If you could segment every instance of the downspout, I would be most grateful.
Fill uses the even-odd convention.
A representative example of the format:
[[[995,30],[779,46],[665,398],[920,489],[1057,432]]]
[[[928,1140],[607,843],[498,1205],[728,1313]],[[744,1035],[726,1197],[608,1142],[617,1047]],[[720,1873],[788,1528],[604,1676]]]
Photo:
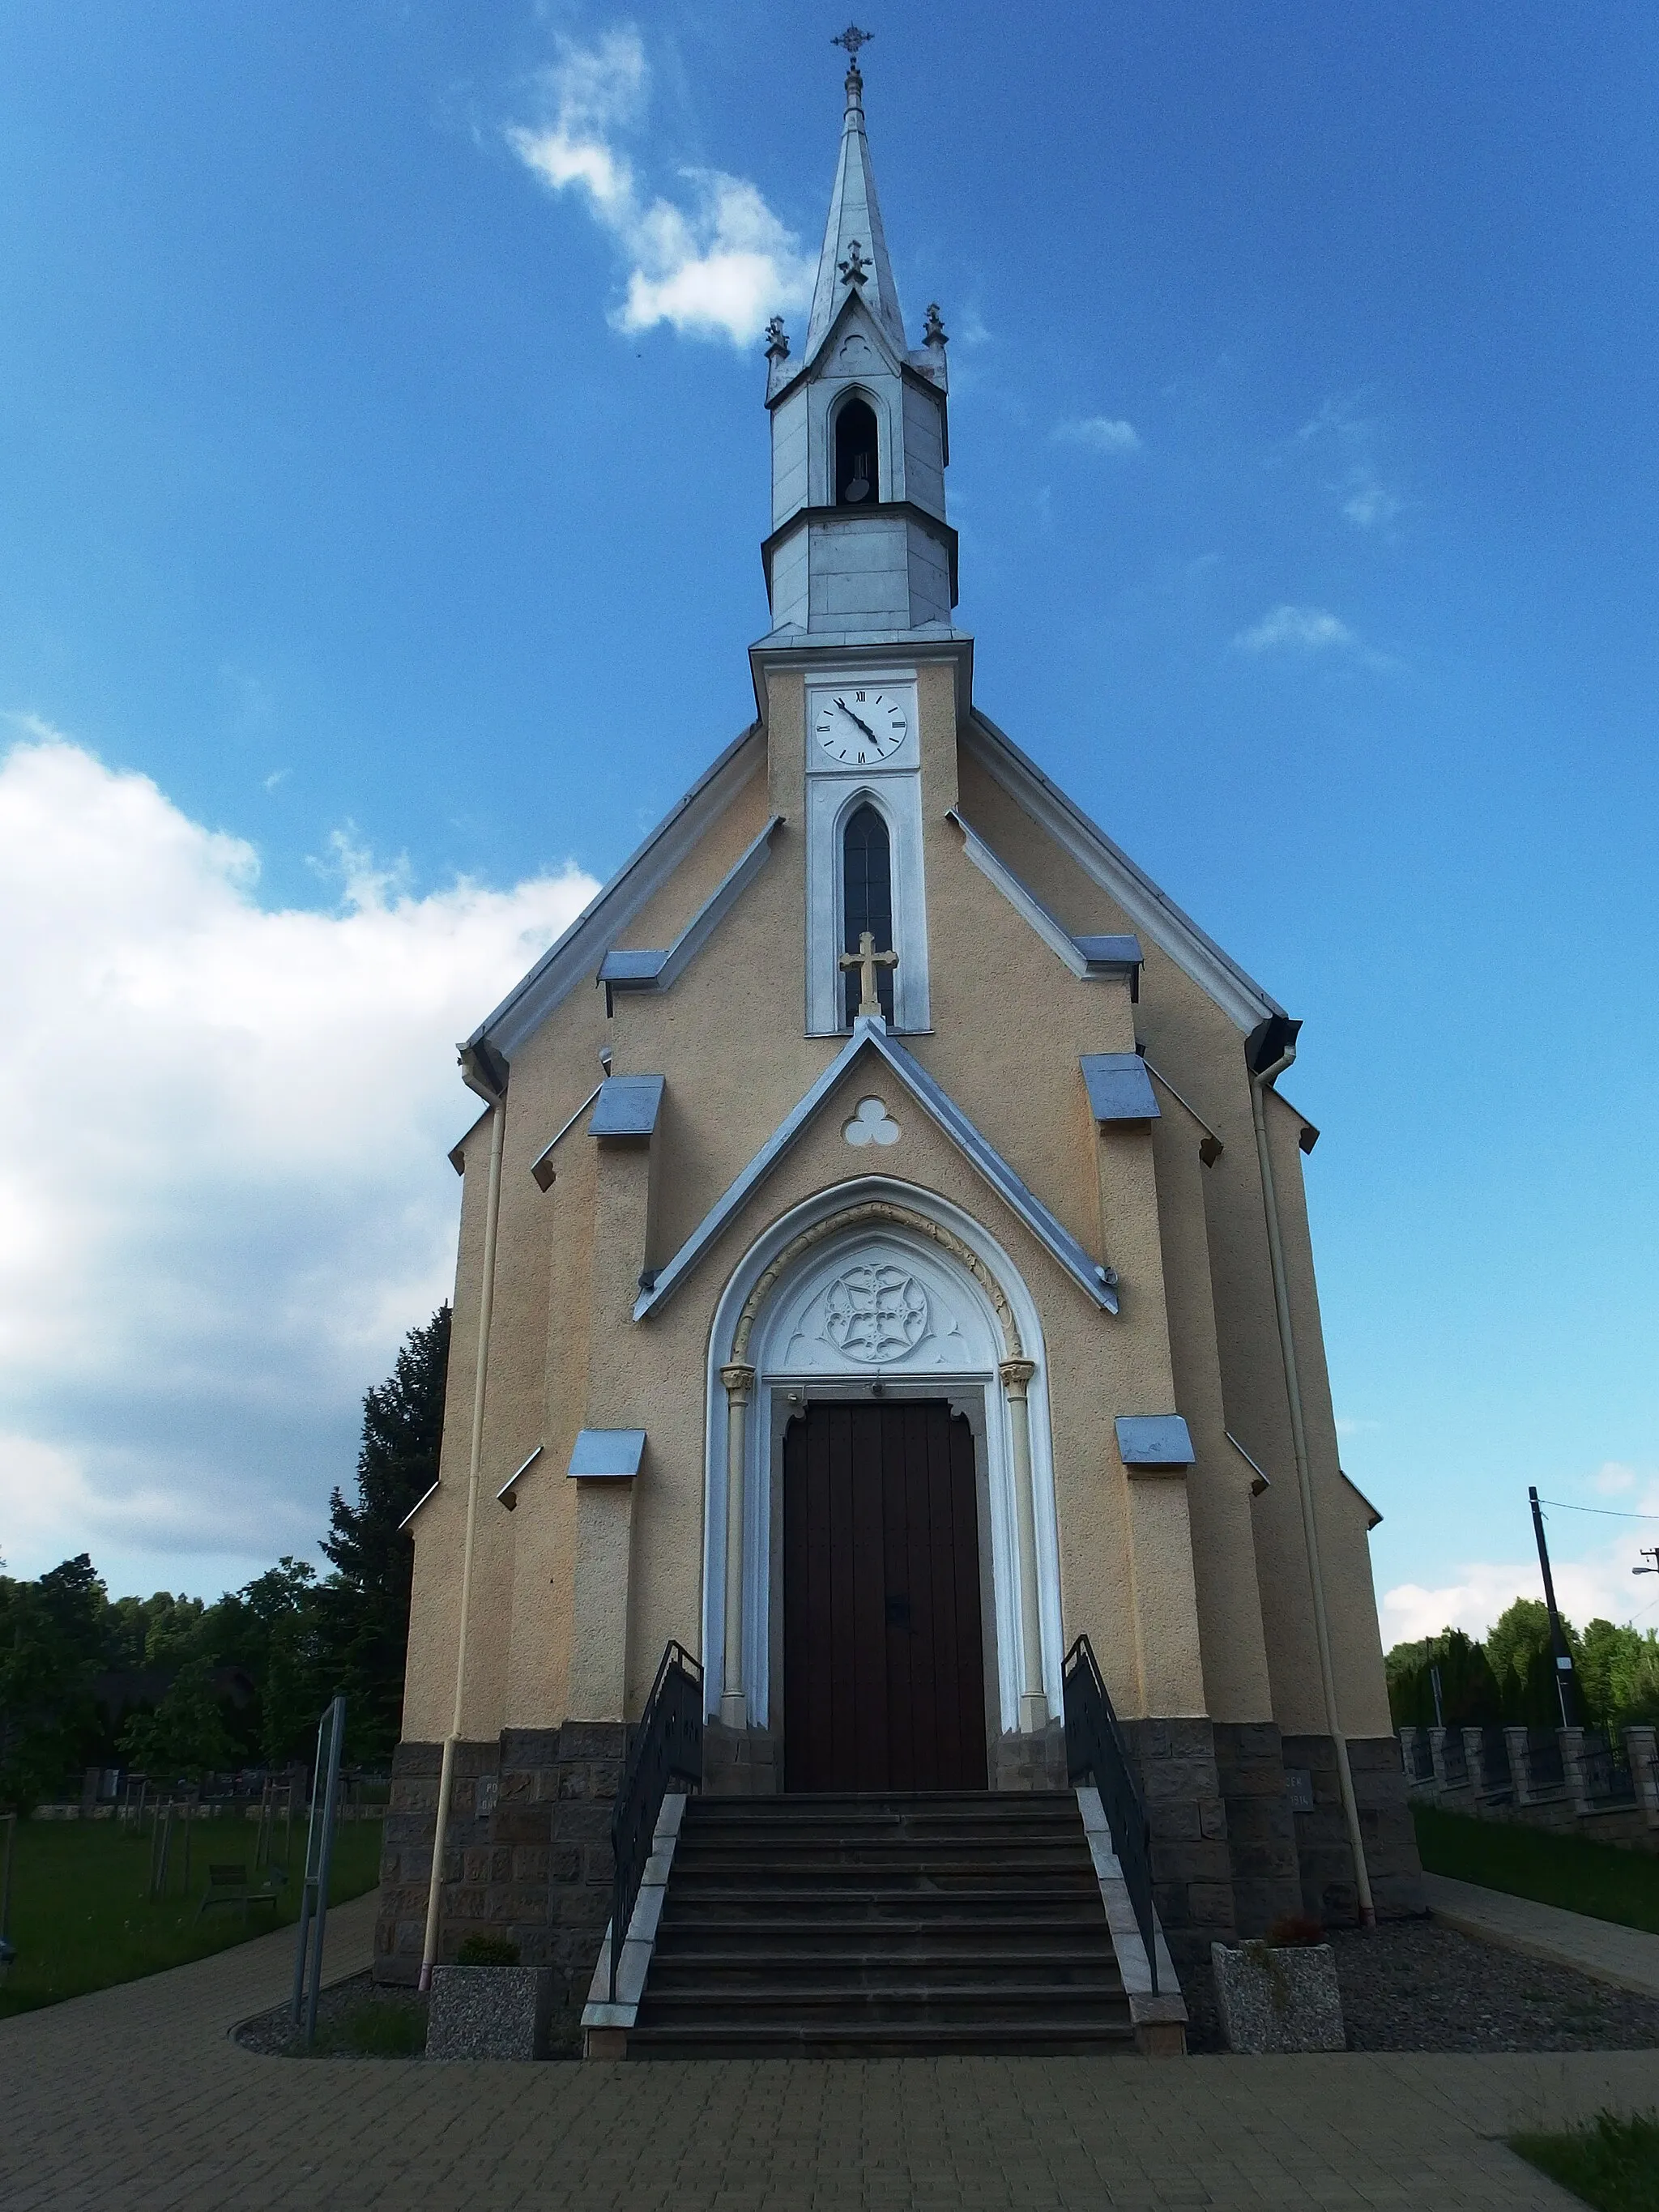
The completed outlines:
[[[507,1072],[506,1063],[486,1045],[461,1048],[463,1079],[491,1106],[491,1130],[479,1315],[452,1723],[443,1744],[423,1947],[418,1985],[422,1992],[429,1990],[439,1944],[445,1844],[452,1795],[455,1753],[462,1726],[471,1599],[501,1192]]]
[[[1375,1927],[1376,1915],[1346,1741],[1340,1719],[1302,1393],[1292,1327],[1280,1221],[1263,1097],[1278,1075],[1294,1060],[1297,1024],[1277,1016],[1261,1025],[1246,1043],[1254,1126],[1261,1173],[1279,1334],[1288,1398],[1304,1532],[1310,1578],[1316,1642],[1328,1728],[1334,1749],[1343,1812],[1355,1869],[1361,1926]],[[1254,1064],[1259,1054],[1274,1055],[1260,1069]]]

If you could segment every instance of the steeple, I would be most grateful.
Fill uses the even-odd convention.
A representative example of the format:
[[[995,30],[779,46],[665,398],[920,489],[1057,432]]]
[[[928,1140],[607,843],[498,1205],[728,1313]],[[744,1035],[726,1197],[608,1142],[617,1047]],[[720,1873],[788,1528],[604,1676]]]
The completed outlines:
[[[944,471],[948,459],[946,336],[937,307],[929,307],[921,347],[908,348],[878,204],[866,130],[859,49],[871,35],[852,26],[835,41],[849,53],[839,156],[805,344],[794,359],[781,319],[769,324],[767,404],[772,416],[773,528],[763,549],[775,636],[805,635],[824,643],[888,642],[920,635],[949,634],[956,593],[956,535],[945,519]]]
[[[862,76],[857,63],[857,50],[868,36],[851,26],[838,42],[849,46],[849,63],[845,79],[846,104],[837,171],[833,188],[804,349],[804,358],[809,364],[823,342],[848,291],[855,289],[898,354],[906,351],[905,331],[884,236],[865,124]]]

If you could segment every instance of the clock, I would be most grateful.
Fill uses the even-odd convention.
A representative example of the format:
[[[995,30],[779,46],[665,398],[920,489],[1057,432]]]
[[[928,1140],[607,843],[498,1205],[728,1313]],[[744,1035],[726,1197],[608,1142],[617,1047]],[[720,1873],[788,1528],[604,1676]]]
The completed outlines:
[[[815,695],[813,729],[817,742],[830,757],[848,767],[881,763],[896,751],[908,735],[910,720],[907,695],[894,689],[859,688],[849,686]]]

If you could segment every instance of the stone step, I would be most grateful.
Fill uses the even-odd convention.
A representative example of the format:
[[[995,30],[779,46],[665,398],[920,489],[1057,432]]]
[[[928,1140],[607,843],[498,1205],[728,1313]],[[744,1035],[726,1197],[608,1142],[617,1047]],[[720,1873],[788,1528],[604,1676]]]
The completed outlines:
[[[834,1958],[878,1942],[882,1954],[908,1959],[919,1951],[942,1957],[1018,1954],[1061,1959],[1098,1957],[1115,1960],[1109,1932],[1101,1915],[1048,1919],[1012,1915],[988,1924],[981,1916],[969,1918],[823,1916],[805,1918],[775,1915],[745,1917],[726,1914],[689,1918],[665,1917],[659,1924],[656,1956],[678,1958],[708,1952],[777,1948],[806,1956],[821,1954]]]
[[[713,2028],[690,2022],[656,2027],[635,2027],[629,2035],[628,2056],[639,2060],[805,2057],[820,2060],[959,2056],[1044,2057],[1119,2057],[1136,2053],[1128,2021],[1094,2024],[1048,2019],[984,2026],[933,2024],[898,2032],[883,2022],[830,2024],[777,2021],[763,2027]]]
[[[1109,1996],[1122,1995],[1117,1964],[1109,1942],[1100,1954],[1066,1956],[1022,1948],[975,1953],[915,1948],[827,1952],[787,1943],[665,1951],[659,1944],[652,1964],[650,1986],[654,1997],[694,1990],[724,1991],[784,1986],[821,1992],[833,1990],[856,1994],[899,1985],[927,1994],[957,1989],[1004,1988],[1033,1979],[1046,1988],[1084,1988]]]
[[[741,1987],[648,1988],[640,2008],[639,2024],[648,2027],[694,2020],[711,2032],[739,2032],[777,2020],[831,2027],[873,2021],[894,2027],[1001,2026],[1038,2019],[1109,2027],[1130,2020],[1127,1999],[1120,1988],[1055,1984],[1047,1978],[1024,1984],[1011,1981],[922,1987],[890,1978],[854,1990],[802,1986],[790,1981]]]

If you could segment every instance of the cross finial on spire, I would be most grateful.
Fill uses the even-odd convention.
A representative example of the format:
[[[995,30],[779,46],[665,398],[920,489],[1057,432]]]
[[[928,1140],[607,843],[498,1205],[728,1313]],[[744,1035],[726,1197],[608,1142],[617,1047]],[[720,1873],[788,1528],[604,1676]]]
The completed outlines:
[[[849,69],[854,73],[858,73],[858,55],[862,46],[869,42],[875,34],[865,31],[850,22],[848,27],[842,33],[832,38],[831,44],[846,49],[848,57]]]

